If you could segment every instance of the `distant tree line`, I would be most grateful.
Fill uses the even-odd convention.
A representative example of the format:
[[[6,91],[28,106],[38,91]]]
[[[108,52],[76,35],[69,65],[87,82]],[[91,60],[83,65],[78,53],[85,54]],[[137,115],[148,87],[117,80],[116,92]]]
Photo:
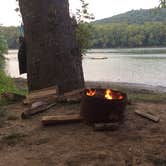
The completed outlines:
[[[79,40],[83,41],[82,47],[85,48],[110,48],[123,47],[121,48],[130,47],[165,47],[166,45],[166,24],[162,22],[148,22],[150,23],[138,24],[117,23],[107,24],[93,24],[81,23],[84,24],[80,27],[78,35]],[[5,38],[6,39],[9,49],[18,49],[19,41],[18,43],[19,34],[18,27],[0,27],[0,33],[1,39],[3,35],[3,42]]]
[[[7,44],[7,43],[3,36],[0,34],[0,70],[2,70],[4,66],[3,67],[4,63],[4,55],[3,57],[4,53],[7,53],[7,47],[8,49]]]
[[[7,42],[9,50],[10,49],[18,49],[19,43],[19,32],[18,27],[12,26],[8,27],[0,26],[0,35],[4,37],[4,38]]]
[[[92,47],[95,48],[102,48],[129,47],[155,47],[166,46],[166,24],[158,22],[159,23],[146,23],[139,25],[141,24],[124,24],[126,23],[119,24],[121,23],[115,24],[95,24],[94,23],[91,37]]]

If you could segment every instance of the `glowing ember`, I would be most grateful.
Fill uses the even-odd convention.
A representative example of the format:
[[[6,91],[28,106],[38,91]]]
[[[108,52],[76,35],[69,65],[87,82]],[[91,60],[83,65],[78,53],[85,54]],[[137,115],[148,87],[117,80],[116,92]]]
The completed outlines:
[[[96,90],[88,89],[86,93],[87,96],[94,96],[96,94]]]
[[[107,89],[105,93],[105,98],[109,100],[112,100],[113,98],[112,91],[109,89]]]
[[[120,100],[122,100],[124,98],[121,94],[118,98]]]

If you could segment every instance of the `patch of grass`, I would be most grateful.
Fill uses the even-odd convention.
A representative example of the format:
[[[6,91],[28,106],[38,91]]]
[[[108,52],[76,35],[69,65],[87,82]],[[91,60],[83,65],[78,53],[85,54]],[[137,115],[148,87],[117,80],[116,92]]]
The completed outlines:
[[[135,89],[128,87],[115,86],[114,88],[124,92],[127,93],[128,98],[135,102],[149,102],[158,103],[162,103],[166,102],[166,93],[156,93],[152,91],[143,89]]]
[[[22,139],[27,135],[20,133],[12,133],[6,136],[2,137],[2,141],[8,145],[12,146],[15,145],[21,141],[22,141]]]
[[[5,108],[0,108],[0,118],[2,118],[6,117],[6,115],[7,113]]]
[[[0,94],[4,92],[13,92],[17,91],[17,90],[12,79],[8,76],[5,76],[7,75],[3,72],[5,71],[0,70]]]
[[[6,119],[7,115],[7,113],[6,109],[2,108],[0,108],[0,127],[2,127]]]
[[[142,89],[139,87],[126,86],[115,84],[108,83],[108,85],[101,85],[96,87],[111,87],[113,89],[121,91],[126,93],[128,97],[128,99],[131,99],[131,101],[136,102],[146,102],[161,103],[165,103],[166,101],[166,93],[155,92],[151,90],[143,89]],[[98,84],[97,83],[92,83],[94,82],[90,83],[87,83],[91,86],[93,86],[93,84]]]
[[[15,115],[12,113],[12,114],[3,107],[1,107],[0,110],[0,127],[4,127],[2,126],[6,123],[4,122],[8,120],[12,121],[13,120],[14,121],[19,119],[19,117]]]
[[[4,93],[5,92],[9,92],[22,95],[26,95],[27,94],[27,90],[25,89],[20,89],[15,86],[15,83],[13,79],[8,76],[6,76],[6,75],[1,69],[0,71],[0,94]],[[5,100],[6,99],[1,99],[0,97],[0,106],[9,105],[7,104],[12,104],[13,102]]]
[[[135,102],[149,102],[158,103],[162,103],[166,102],[166,93],[129,93],[128,96],[128,98]]]
[[[47,143],[49,142],[49,138],[39,138],[41,139],[37,140],[36,145],[48,144]]]
[[[147,155],[146,157],[148,161],[152,162],[155,166],[166,166],[166,159],[159,158],[151,155]]]
[[[0,99],[0,107],[5,106],[11,104],[15,103],[14,102],[3,99]]]
[[[7,116],[7,120],[14,121],[19,119],[19,117],[15,115],[11,115],[13,114]]]

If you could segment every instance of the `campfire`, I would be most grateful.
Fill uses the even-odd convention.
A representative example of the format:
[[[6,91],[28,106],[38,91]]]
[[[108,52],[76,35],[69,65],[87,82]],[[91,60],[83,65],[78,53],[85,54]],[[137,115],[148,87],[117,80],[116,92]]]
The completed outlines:
[[[82,100],[81,107],[81,116],[88,122],[96,123],[107,122],[122,122],[124,118],[124,113],[127,101],[127,96],[125,93],[118,91],[110,89],[103,89],[99,88],[97,89],[85,89]]]

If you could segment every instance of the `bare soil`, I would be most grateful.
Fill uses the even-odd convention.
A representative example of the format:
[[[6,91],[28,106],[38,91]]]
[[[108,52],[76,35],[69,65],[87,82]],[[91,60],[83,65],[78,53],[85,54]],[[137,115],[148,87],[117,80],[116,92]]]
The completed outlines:
[[[166,104],[161,104],[145,103],[135,103],[127,108],[125,121],[118,130],[114,131],[100,132],[94,132],[92,126],[83,123],[60,125],[45,127],[41,125],[41,117],[45,115],[70,114],[79,113],[79,104],[72,105],[66,104],[60,104],[42,114],[34,116],[30,119],[24,120],[20,118],[21,113],[25,107],[20,103],[14,104],[6,107],[7,113],[6,121],[0,126],[0,166],[138,166],[136,165],[145,166],[166,166]],[[157,114],[161,119],[159,123],[155,123],[139,116],[134,113],[135,109],[144,110],[148,110],[155,114]]]

